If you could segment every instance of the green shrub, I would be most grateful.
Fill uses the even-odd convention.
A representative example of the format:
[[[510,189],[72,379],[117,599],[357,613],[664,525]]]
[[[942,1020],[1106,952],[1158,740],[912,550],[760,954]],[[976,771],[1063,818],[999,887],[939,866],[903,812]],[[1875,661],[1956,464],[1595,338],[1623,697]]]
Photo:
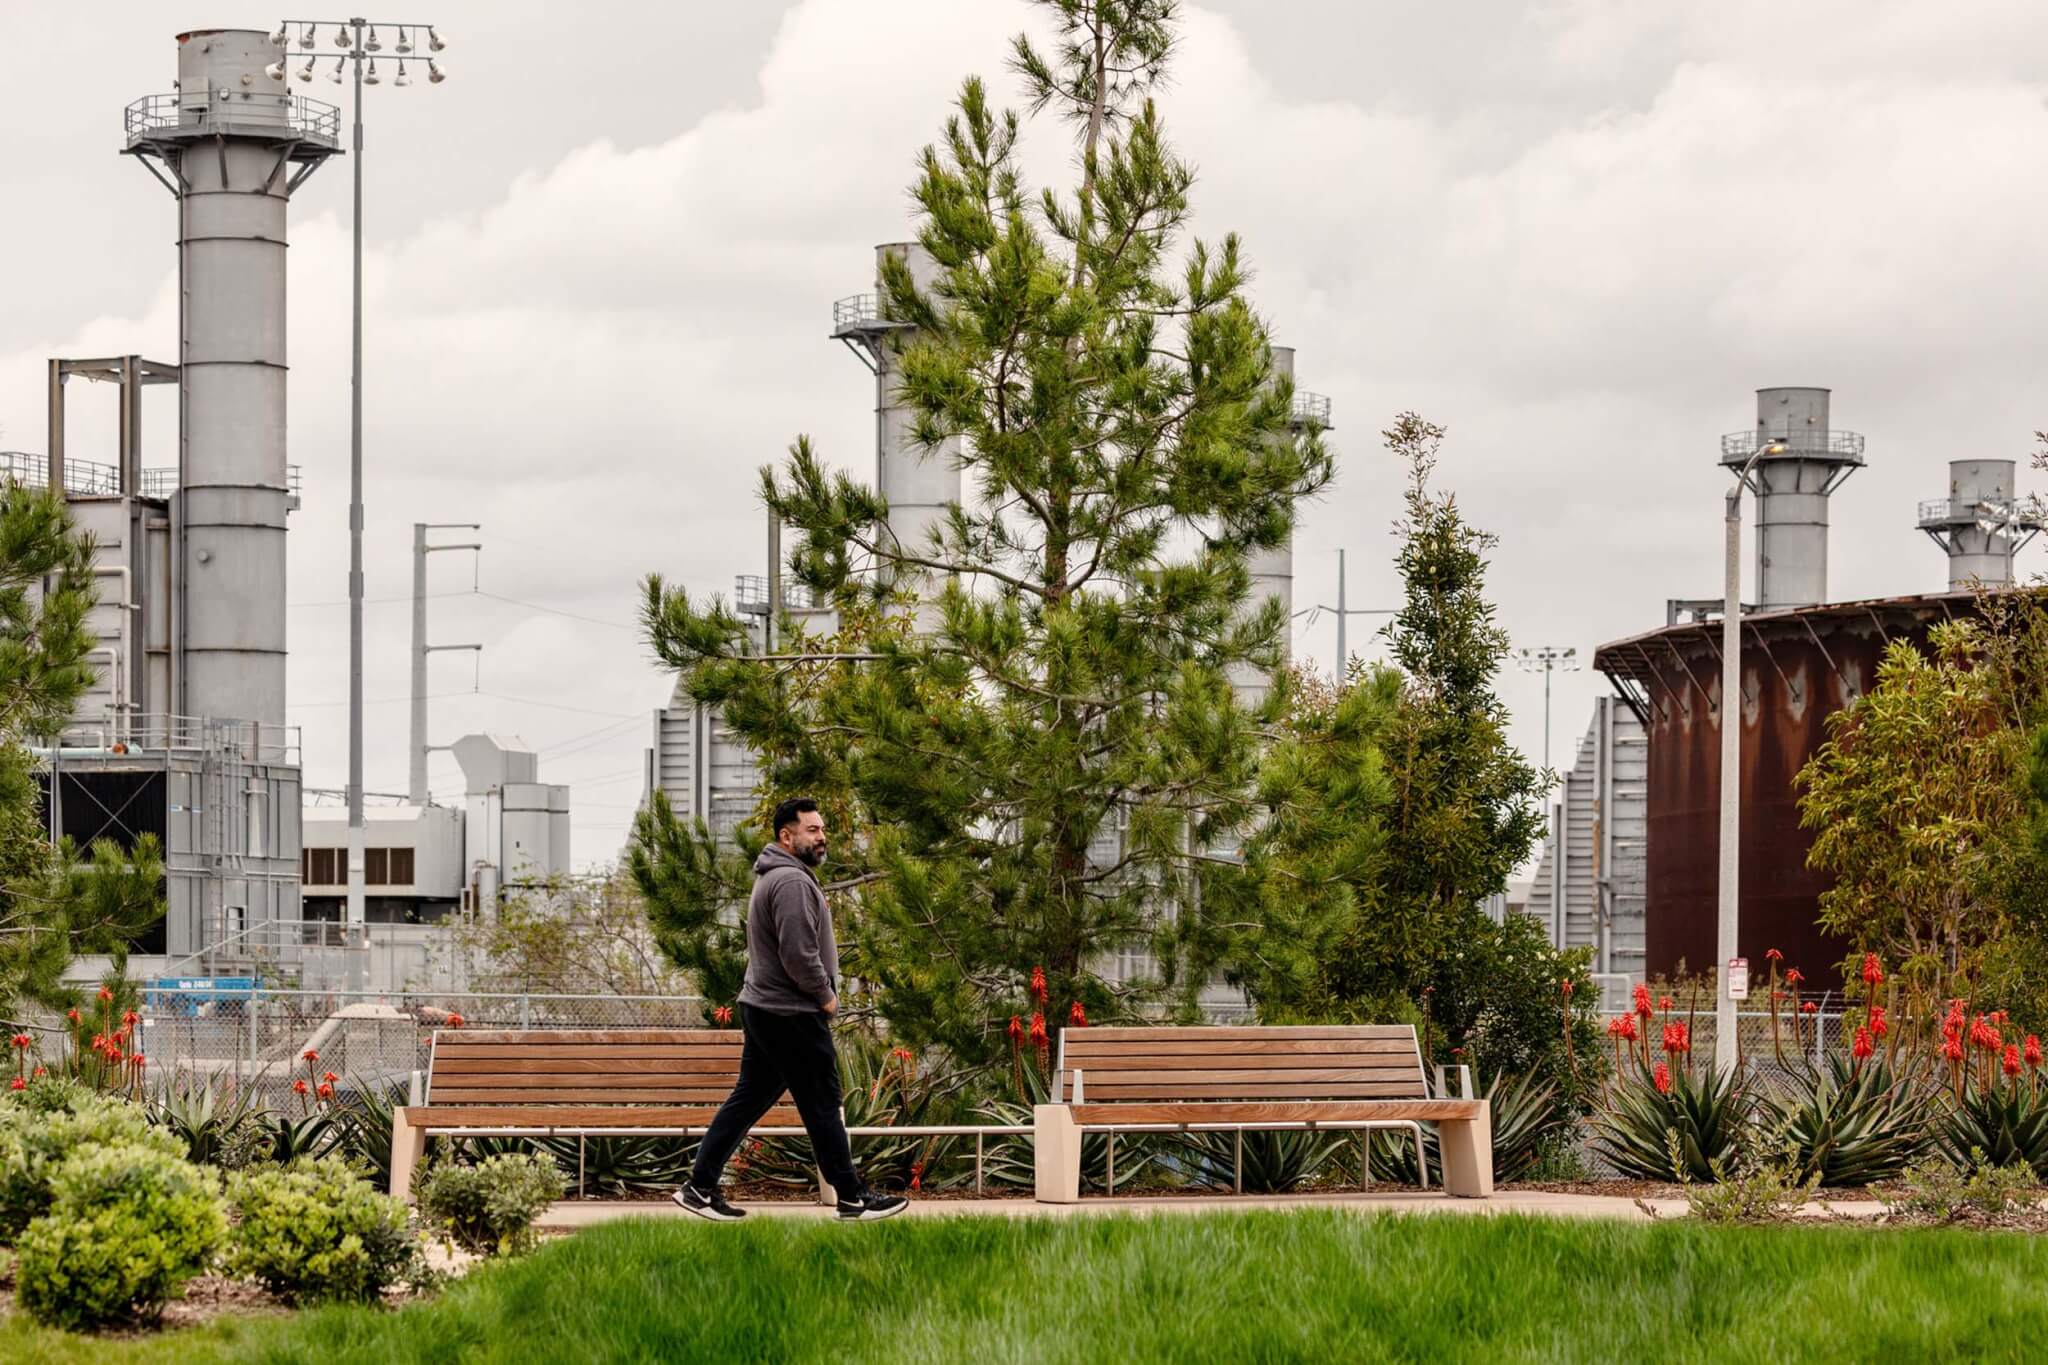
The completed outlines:
[[[54,1199],[48,1212],[31,1222],[19,1241],[18,1284],[22,1307],[45,1324],[78,1330],[126,1320],[153,1321],[183,1282],[208,1267],[224,1235],[225,1219],[208,1173],[156,1145],[125,1143],[85,1151],[66,1160],[53,1177]]]
[[[335,1156],[233,1177],[228,1193],[239,1220],[230,1240],[227,1268],[231,1274],[255,1279],[285,1301],[374,1300],[395,1283],[419,1284],[427,1277],[417,1238],[410,1232],[405,1204],[379,1193],[340,1157]]]
[[[494,1155],[471,1167],[447,1163],[436,1166],[419,1184],[420,1208],[427,1219],[445,1230],[458,1246],[481,1255],[510,1254],[525,1250],[533,1243],[532,1221],[551,1204],[564,1195],[564,1179],[551,1161],[531,1153]]]
[[[2035,1207],[2034,1171],[2020,1162],[2002,1167],[1990,1161],[1982,1150],[1968,1152],[1964,1161],[1953,1165],[1940,1159],[1929,1159],[1908,1170],[1901,1191],[1885,1200],[1887,1217],[1908,1222],[1997,1222]]]
[[[152,1126],[143,1108],[127,1099],[101,1095],[68,1082],[35,1085],[20,1093],[23,1099],[0,1106],[0,1243],[12,1242],[34,1218],[48,1210],[53,1199],[52,1180],[68,1159],[84,1151],[115,1146],[139,1146],[174,1156],[183,1156],[184,1146],[176,1137]]]

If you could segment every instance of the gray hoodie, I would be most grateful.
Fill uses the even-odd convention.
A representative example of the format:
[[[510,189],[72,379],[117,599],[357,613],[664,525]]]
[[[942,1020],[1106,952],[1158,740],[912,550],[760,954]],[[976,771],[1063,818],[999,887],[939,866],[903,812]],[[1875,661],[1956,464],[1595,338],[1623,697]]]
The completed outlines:
[[[838,960],[832,919],[822,890],[806,864],[777,844],[768,845],[753,864],[758,879],[750,899],[746,928],[748,964],[739,1002],[778,1014],[817,1013],[835,996]]]

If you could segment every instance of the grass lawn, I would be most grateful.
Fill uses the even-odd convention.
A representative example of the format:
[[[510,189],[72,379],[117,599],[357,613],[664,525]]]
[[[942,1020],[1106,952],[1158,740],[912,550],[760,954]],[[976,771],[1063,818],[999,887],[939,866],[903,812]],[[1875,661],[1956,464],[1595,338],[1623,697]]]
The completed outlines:
[[[2048,1239],[2011,1234],[1834,1227],[1722,1228],[1515,1217],[1367,1217],[1322,1211],[1198,1216],[916,1219],[858,1227],[782,1219],[721,1228],[674,1219],[625,1221],[589,1230],[518,1262],[481,1269],[437,1300],[397,1312],[332,1308],[288,1318],[241,1320],[134,1342],[96,1341],[37,1330],[16,1314],[0,1324],[0,1360],[499,1361],[528,1365],[583,1360],[965,1361],[1244,1360],[1570,1360],[1625,1361],[2038,1359],[2048,1336]]]

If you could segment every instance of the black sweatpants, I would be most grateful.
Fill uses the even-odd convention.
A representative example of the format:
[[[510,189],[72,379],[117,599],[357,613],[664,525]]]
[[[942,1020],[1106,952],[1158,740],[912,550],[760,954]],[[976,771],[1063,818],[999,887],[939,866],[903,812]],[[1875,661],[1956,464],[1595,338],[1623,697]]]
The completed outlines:
[[[701,1144],[689,1182],[702,1192],[715,1189],[725,1165],[751,1128],[788,1091],[801,1116],[822,1175],[842,1200],[858,1197],[865,1188],[853,1165],[841,1109],[841,1083],[829,1020],[823,1013],[779,1014],[743,1004],[738,1006],[744,1038],[739,1074],[735,1088],[716,1114]]]

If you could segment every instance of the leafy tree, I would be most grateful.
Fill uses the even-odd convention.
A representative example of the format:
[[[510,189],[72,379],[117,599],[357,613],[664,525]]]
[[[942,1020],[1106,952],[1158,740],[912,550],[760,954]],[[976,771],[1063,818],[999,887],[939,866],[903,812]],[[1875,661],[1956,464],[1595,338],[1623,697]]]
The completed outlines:
[[[469,981],[475,990],[583,995],[638,996],[688,993],[691,983],[657,944],[640,892],[626,873],[617,870],[598,877],[557,878],[514,896],[497,913],[459,930],[453,946],[469,960]]]
[[[1526,857],[1542,825],[1538,801],[1546,778],[1508,745],[1505,709],[1491,688],[1508,646],[1485,594],[1486,556],[1493,538],[1466,522],[1452,497],[1429,487],[1444,433],[1413,414],[1403,414],[1386,434],[1389,449],[1408,465],[1410,479],[1398,562],[1405,584],[1404,606],[1389,631],[1398,667],[1361,667],[1340,687],[1301,682],[1287,690],[1288,716],[1260,774],[1265,820],[1248,845],[1246,857],[1263,868],[1264,928],[1237,970],[1265,1021],[1415,1021],[1433,1061],[1468,1060],[1486,1068],[1538,1072],[1557,1082],[1566,1102],[1583,1102],[1602,1069],[1586,952],[1553,950],[1533,924],[1518,918],[1496,925],[1481,908]]]
[[[1877,951],[1901,963],[1907,978],[1943,989],[1975,979],[1984,947],[1998,936],[2006,920],[1991,890],[2001,836],[2023,822],[2020,783],[2023,735],[2001,711],[1997,672],[1979,666],[1987,636],[1979,621],[1941,623],[1930,634],[1931,658],[1903,640],[1892,643],[1880,663],[1876,687],[1828,719],[1830,737],[1799,774],[1801,824],[1815,832],[1808,865],[1834,874],[1835,882],[1820,898],[1820,924],[1861,951]]]
[[[1167,70],[1175,38],[1171,0],[1047,0],[1060,40],[1049,52],[1020,37],[1012,55],[1037,111],[1053,110],[1076,128],[1078,185],[1030,194],[1017,156],[1021,119],[992,109],[979,79],[966,81],[941,143],[924,151],[913,192],[938,280],[921,290],[900,261],[883,268],[887,313],[902,322],[900,391],[922,449],[955,448],[972,492],[921,545],[894,541],[879,492],[827,469],[804,439],[781,470],[763,470],[763,500],[793,531],[795,575],[840,606],[845,621],[831,646],[797,636],[783,657],[758,657],[737,617],[650,579],[643,614],[653,650],[762,757],[766,791],[814,790],[844,837],[834,851],[856,892],[842,937],[848,971],[874,985],[873,1004],[906,1041],[943,1043],[967,1059],[998,1055],[1009,1016],[1084,1007],[1093,1019],[1115,1017],[1170,996],[1187,1004],[1258,902],[1253,866],[1215,853],[1246,825],[1261,722],[1231,692],[1232,666],[1276,667],[1285,620],[1277,603],[1251,604],[1247,555],[1290,534],[1294,505],[1329,479],[1332,460],[1318,432],[1293,425],[1291,383],[1274,370],[1269,336],[1246,295],[1248,271],[1237,237],[1182,245],[1194,172],[1171,151],[1150,92]],[[700,970],[717,961],[732,861],[656,811],[640,835],[676,959]],[[1150,944],[1161,963],[1157,981],[1123,981],[1106,967],[1116,949]],[[911,593],[926,593],[919,630],[907,629],[902,608]],[[1035,965],[1048,978],[1042,1000],[1026,984]]]
[[[90,540],[76,531],[62,497],[12,481],[0,481],[0,1013],[14,1014],[26,1003],[62,1008],[75,998],[61,978],[76,953],[112,953],[118,971],[129,942],[162,915],[160,854],[155,840],[146,836],[126,855],[109,841],[99,841],[83,859],[67,840],[52,849],[42,818],[34,763],[24,741],[59,734],[94,678],[86,656],[97,643],[85,622],[95,600]]]

